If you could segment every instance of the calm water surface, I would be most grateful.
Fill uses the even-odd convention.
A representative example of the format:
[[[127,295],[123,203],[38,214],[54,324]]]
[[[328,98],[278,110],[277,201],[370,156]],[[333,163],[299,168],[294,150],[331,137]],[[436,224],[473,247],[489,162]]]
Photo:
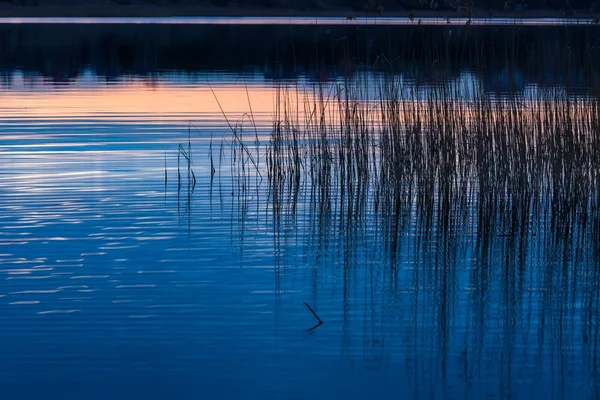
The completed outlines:
[[[277,92],[282,81],[291,97],[311,95],[321,76],[307,62],[286,77],[264,63],[235,68],[149,70],[137,61],[138,73],[127,71],[126,64],[101,53],[94,58],[49,55],[35,60],[32,42],[20,42],[32,52],[5,64],[0,96],[0,378],[3,399],[20,399],[305,398],[598,398],[599,252],[577,234],[570,243],[557,241],[543,223],[520,240],[528,250],[495,230],[482,241],[473,218],[450,237],[435,228],[427,233],[416,214],[410,214],[391,255],[379,223],[368,206],[359,218],[311,206],[309,185],[303,187],[297,200],[286,198],[282,212],[274,213],[267,180],[266,155]],[[257,128],[245,130],[243,139],[256,155],[256,168],[250,168],[247,190],[240,192],[239,167],[232,158],[234,142],[228,123],[249,123],[250,112]],[[526,72],[507,82],[502,72],[488,77],[489,88],[518,87],[533,93],[548,81]],[[180,158],[181,184],[178,180],[178,145],[187,150],[189,133],[196,184],[192,189],[185,162]],[[376,87],[382,76],[358,67],[351,73]],[[455,77],[468,85],[480,78],[466,68]],[[330,88],[345,78],[334,71],[327,76],[324,85]],[[302,302],[309,303],[325,323],[313,330],[316,320]],[[216,172],[211,180],[211,143]],[[419,77],[405,75],[408,88]],[[97,65],[113,65],[109,75]]]

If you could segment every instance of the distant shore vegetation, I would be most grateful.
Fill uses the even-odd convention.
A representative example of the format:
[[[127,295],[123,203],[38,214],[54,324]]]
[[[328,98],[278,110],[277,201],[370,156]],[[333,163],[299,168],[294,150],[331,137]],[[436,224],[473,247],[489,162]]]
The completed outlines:
[[[297,15],[335,15],[352,18],[363,15],[416,16],[446,16],[463,15],[484,17],[508,15],[516,15],[536,17],[555,16],[583,17],[593,15],[600,15],[600,7],[595,1],[575,0],[92,0],[77,4],[67,0],[0,0],[0,16],[34,16],[38,17],[51,16],[138,16],[143,17],[181,15],[195,15],[199,16],[222,15],[235,16],[268,15],[290,16]]]

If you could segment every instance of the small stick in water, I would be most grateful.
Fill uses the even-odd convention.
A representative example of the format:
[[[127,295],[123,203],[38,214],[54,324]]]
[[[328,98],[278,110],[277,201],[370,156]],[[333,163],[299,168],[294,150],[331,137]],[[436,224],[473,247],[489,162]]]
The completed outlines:
[[[323,322],[316,313],[311,307],[309,304],[303,301],[304,304],[317,320],[318,320],[319,324],[322,324]]]

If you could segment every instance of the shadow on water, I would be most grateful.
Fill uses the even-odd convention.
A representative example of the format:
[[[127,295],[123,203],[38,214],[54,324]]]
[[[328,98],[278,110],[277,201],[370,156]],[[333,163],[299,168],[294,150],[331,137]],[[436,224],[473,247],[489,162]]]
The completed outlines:
[[[412,394],[429,398],[465,390],[475,396],[489,395],[503,397],[538,395],[561,398],[572,390],[583,396],[598,396],[598,354],[600,240],[600,101],[597,76],[583,72],[594,70],[595,59],[581,58],[580,70],[572,71],[572,58],[560,60],[563,75],[584,77],[584,91],[572,86],[527,88],[489,93],[484,75],[468,81],[453,80],[448,48],[435,41],[421,48],[431,71],[444,78],[442,83],[406,81],[392,58],[380,54],[374,65],[381,73],[373,79],[359,73],[333,83],[320,83],[303,92],[291,83],[278,83],[272,129],[265,147],[242,138],[243,123],[233,130],[236,146],[231,146],[232,173],[237,201],[238,228],[243,236],[249,208],[264,209],[275,252],[275,292],[280,294],[281,281],[289,274],[290,258],[298,247],[311,283],[310,303],[329,311],[325,318],[342,331],[341,354],[351,359],[353,320],[363,319],[362,350],[366,366],[385,370],[395,361],[387,348],[400,346]],[[469,52],[463,59],[477,71],[485,70],[488,51],[500,53],[509,67],[520,56],[508,42],[496,48]],[[325,281],[336,289],[335,305],[323,303]],[[510,88],[520,85],[514,74],[506,80]],[[266,170],[266,184],[258,180],[258,171]],[[250,160],[265,160],[265,165],[255,166]],[[531,387],[532,382],[543,383],[543,388]]]
[[[213,79],[215,73],[261,73],[266,80],[295,80],[305,76],[316,82],[347,77],[362,69],[372,69],[383,52],[393,61],[396,70],[417,81],[425,82],[458,77],[466,71],[473,71],[484,80],[488,90],[522,90],[528,84],[534,83],[547,86],[559,86],[567,84],[573,88],[584,88],[593,71],[585,67],[587,59],[593,59],[596,70],[600,57],[600,27],[536,27],[518,26],[506,27],[442,26],[366,27],[360,26],[236,26],[119,25],[0,25],[0,69],[6,84],[12,84],[15,71],[22,71],[26,80],[33,80],[39,75],[58,84],[69,84],[89,72],[113,82],[133,76],[146,77],[150,84],[159,76],[168,73],[185,74],[189,80]],[[562,63],[567,57],[573,65],[569,74],[564,69]],[[515,86],[507,86],[507,79],[514,79]]]

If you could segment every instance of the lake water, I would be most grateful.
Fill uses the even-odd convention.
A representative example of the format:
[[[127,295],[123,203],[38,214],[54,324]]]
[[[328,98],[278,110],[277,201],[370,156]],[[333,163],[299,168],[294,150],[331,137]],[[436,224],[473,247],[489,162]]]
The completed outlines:
[[[339,194],[348,185],[334,179],[325,196],[306,170],[298,189],[275,185],[269,166],[272,126],[283,97],[291,109],[302,110],[323,91],[331,94],[350,81],[367,90],[360,97],[367,106],[377,103],[379,87],[389,79],[380,63],[384,48],[395,54],[394,65],[402,86],[416,102],[427,102],[435,88],[452,83],[467,115],[474,112],[471,103],[479,91],[499,100],[518,92],[524,101],[543,92],[578,100],[590,135],[597,137],[597,103],[599,44],[598,28],[481,28],[475,32],[457,28],[291,27],[236,27],[0,25],[0,280],[0,383],[3,399],[322,398],[550,398],[599,398],[600,238],[597,189],[590,185],[590,196],[565,205],[563,219],[556,217],[554,196],[542,197],[528,213],[472,195],[463,206],[434,202],[428,215],[414,193],[406,195],[402,218],[380,213],[374,185],[364,197]],[[597,179],[598,161],[590,152],[589,171],[568,179]],[[324,322],[321,326],[303,302],[309,304]],[[361,198],[352,210],[344,200]],[[230,124],[246,127],[234,136]]]

